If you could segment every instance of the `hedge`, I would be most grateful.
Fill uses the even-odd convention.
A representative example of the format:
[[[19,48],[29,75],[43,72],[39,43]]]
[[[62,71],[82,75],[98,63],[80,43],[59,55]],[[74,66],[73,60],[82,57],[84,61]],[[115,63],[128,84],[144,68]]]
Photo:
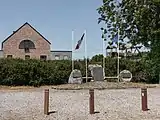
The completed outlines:
[[[3,85],[30,85],[37,86],[44,85],[61,84],[66,82],[66,78],[67,78],[71,71],[70,66],[71,66],[70,61],[48,61],[30,60],[12,59],[1,59],[0,62],[0,84]]]
[[[145,65],[146,65],[144,61],[143,60],[139,61],[131,60],[123,58],[124,59],[120,59],[119,66],[119,70],[120,72],[124,70],[129,70],[132,74],[133,75],[132,82],[147,82],[149,81],[147,73],[149,72],[146,69]],[[105,73],[107,77],[114,77],[112,76],[116,77],[117,75],[117,68],[118,64],[116,63],[118,63],[117,58],[111,58],[109,57],[105,59]],[[90,62],[95,64],[98,63],[96,60],[96,62],[92,61]],[[101,64],[102,66],[102,62],[99,62],[100,66]],[[101,59],[100,61],[102,61]]]
[[[68,60],[56,61],[45,61],[35,60],[29,59],[31,60],[13,59],[0,59],[0,84],[3,85],[10,85],[8,86],[15,85],[27,85],[34,86],[49,85],[53,85],[64,84],[68,82],[69,74],[70,76],[72,66],[72,62]],[[126,60],[122,59],[121,61],[120,59],[120,71],[126,69],[130,70],[136,78],[135,80],[141,81],[144,80],[135,76],[139,76],[139,73],[144,72],[144,67],[142,62],[137,62],[129,60]],[[116,76],[117,74],[117,59],[111,58],[107,58],[106,61],[106,76]],[[83,76],[85,76],[85,60],[74,61],[75,65],[75,69],[80,69],[81,71]],[[102,62],[96,62],[91,60],[91,61],[88,60],[89,64],[102,64]],[[90,75],[90,71],[88,71],[89,77]]]

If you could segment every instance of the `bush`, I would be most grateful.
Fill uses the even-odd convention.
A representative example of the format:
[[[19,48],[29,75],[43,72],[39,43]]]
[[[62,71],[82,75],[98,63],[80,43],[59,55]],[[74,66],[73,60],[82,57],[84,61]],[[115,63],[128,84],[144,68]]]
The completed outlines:
[[[143,60],[139,61],[130,60],[128,59],[123,58],[121,59],[120,60],[119,67],[120,71],[119,69],[120,72],[124,70],[128,70],[132,73],[133,77],[132,82],[146,82],[148,81],[148,77],[146,69],[146,64]],[[107,77],[114,77],[112,76],[116,77],[118,75],[117,72],[117,68],[118,64],[116,63],[118,63],[117,58],[115,58],[107,57],[105,60],[105,73]],[[100,54],[99,56],[92,57],[95,58],[91,60],[90,63],[92,63],[97,64],[95,63],[102,65],[102,58],[101,61],[96,61],[99,59],[95,57],[99,57],[101,58]]]
[[[61,84],[66,83],[71,72],[71,61],[48,61],[30,60],[12,59],[0,59],[0,84],[3,85],[26,85],[37,86],[44,85]]]
[[[71,64],[72,62],[68,60],[56,61],[45,61],[35,60],[31,59],[31,60],[11,59],[0,59],[0,84],[3,85],[26,85],[35,86],[37,87],[43,85],[55,85],[64,84],[68,82],[68,79],[70,75],[72,66]],[[120,71],[124,70],[125,69],[129,70],[133,74],[133,78],[132,81],[135,82],[151,82],[151,79],[153,84],[154,79],[156,79],[156,75],[155,75],[151,72],[155,72],[151,69],[150,70],[151,64],[146,62],[142,60],[137,62],[132,60],[122,59],[120,59]],[[115,58],[108,58],[110,57],[106,58],[105,70],[106,76],[117,76],[117,59]],[[86,72],[85,60],[76,60],[78,61],[74,61],[75,67],[75,69],[79,69],[82,73],[83,76],[85,76]],[[102,61],[94,61],[99,59],[95,59],[93,60],[88,60],[88,64],[101,64],[102,66]],[[88,76],[92,76],[89,70],[88,71]]]

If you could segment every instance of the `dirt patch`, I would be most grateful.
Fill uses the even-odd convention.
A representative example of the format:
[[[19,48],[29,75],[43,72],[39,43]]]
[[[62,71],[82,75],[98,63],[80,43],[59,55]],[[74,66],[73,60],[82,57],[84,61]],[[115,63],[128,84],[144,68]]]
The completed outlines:
[[[97,89],[101,90],[106,89],[120,89],[135,88],[145,88],[143,87],[150,88],[154,88],[160,86],[156,84],[149,84],[139,83],[125,82],[127,83],[122,82],[116,83],[118,82],[87,82],[89,83],[77,84],[67,84],[54,86],[50,87],[53,89],[62,90],[73,90],[88,89]]]
[[[0,90],[3,90],[1,89],[6,90],[4,89],[8,90],[12,90],[25,89],[33,89],[35,87],[29,86],[0,86]]]
[[[0,86],[0,91],[7,91],[5,90],[14,91],[27,91],[32,90],[30,91],[34,90],[33,91],[47,88],[48,90],[48,88],[60,90],[75,90],[96,89],[100,90],[109,89],[119,89],[136,88],[145,88],[143,87],[150,88],[158,88],[156,87],[160,88],[160,85],[158,84],[149,84],[139,83],[125,82],[127,83],[119,82],[120,83],[114,82],[87,82],[89,83],[77,84],[71,84],[55,85],[43,86],[39,87],[25,86]]]

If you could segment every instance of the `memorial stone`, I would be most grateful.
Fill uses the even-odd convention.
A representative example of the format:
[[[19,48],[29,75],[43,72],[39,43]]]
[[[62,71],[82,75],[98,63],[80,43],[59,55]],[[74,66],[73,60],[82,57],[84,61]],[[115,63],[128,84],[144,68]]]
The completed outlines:
[[[69,77],[68,83],[71,84],[81,84],[83,80],[82,79],[82,75],[80,70],[75,69],[75,70],[72,71]]]
[[[90,68],[91,74],[92,76],[95,81],[103,81],[104,79],[103,73],[104,75],[103,71],[104,73],[102,66],[100,65],[89,65],[89,70]]]

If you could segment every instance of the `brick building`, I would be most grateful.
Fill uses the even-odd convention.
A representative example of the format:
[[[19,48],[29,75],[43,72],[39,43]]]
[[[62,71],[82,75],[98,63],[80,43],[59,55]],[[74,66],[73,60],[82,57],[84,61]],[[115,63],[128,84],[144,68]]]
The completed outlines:
[[[28,23],[24,23],[20,28],[15,31],[7,38],[2,42],[2,48],[0,51],[0,57],[3,58],[13,58],[30,59],[38,59],[49,60],[53,60],[72,59],[72,51],[52,51],[50,47],[51,43],[45,38],[34,28]]]

